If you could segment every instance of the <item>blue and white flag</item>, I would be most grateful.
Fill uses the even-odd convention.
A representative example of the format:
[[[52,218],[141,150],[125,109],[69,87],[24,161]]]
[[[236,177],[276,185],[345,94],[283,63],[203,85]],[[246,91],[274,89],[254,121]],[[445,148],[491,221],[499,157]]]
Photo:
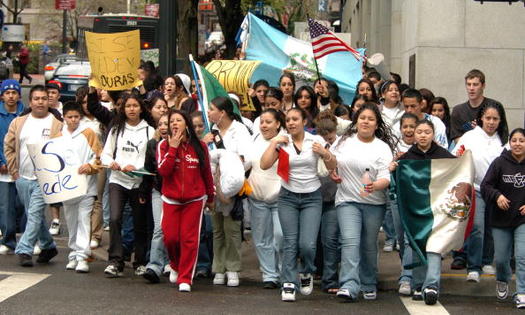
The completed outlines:
[[[311,42],[300,40],[279,31],[269,25],[249,12],[241,26],[240,40],[243,44],[243,49],[246,54],[246,60],[257,60],[265,64],[264,71],[256,71],[252,76],[251,81],[262,79],[267,80],[271,86],[278,86],[278,80],[282,73],[286,71],[294,74],[298,82],[311,83],[317,78]],[[340,89],[339,94],[343,99],[344,103],[350,104],[354,96],[357,82],[362,78],[362,62],[357,60],[352,53],[343,51],[333,53],[318,60],[319,71],[324,78],[335,81]],[[360,54],[364,55],[364,49],[358,49]]]

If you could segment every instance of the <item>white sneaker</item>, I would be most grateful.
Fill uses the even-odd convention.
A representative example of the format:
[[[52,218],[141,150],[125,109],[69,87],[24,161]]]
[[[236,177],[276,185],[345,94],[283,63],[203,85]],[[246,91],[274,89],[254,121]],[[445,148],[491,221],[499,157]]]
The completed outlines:
[[[107,227],[106,225],[103,229],[104,231],[109,232],[110,230],[109,224]]]
[[[171,271],[172,270],[170,265],[168,264],[164,266],[163,271],[163,275],[167,277],[168,277]]]
[[[469,282],[479,283],[480,281],[480,276],[479,272],[475,271],[472,271],[468,273],[466,281],[467,280]]]
[[[178,278],[178,272],[173,270],[174,269],[170,270],[169,281],[172,283],[176,283]]]
[[[191,292],[191,286],[189,284],[185,283],[181,283],[180,285],[179,283],[179,292]]]
[[[99,241],[95,239],[94,239],[90,241],[90,247],[91,249],[95,249],[99,247],[100,245]]]
[[[49,233],[53,236],[56,236],[60,234],[60,221],[57,219],[53,219],[53,220],[49,229]]]
[[[7,255],[14,254],[14,250],[5,245],[0,245],[0,255]]]
[[[226,272],[227,282],[227,286],[231,287],[235,287],[239,286],[239,276],[237,272]]]
[[[76,269],[78,263],[76,259],[74,257],[71,261],[70,259],[68,263],[66,266],[66,270],[75,270],[75,267]]]
[[[525,294],[517,294],[515,298],[516,307],[519,309],[521,309],[525,308]]]
[[[405,296],[410,296],[411,294],[411,286],[410,282],[406,281],[402,281],[400,284],[399,288],[398,293]]]
[[[299,276],[300,280],[300,290],[301,294],[305,295],[309,295],[312,293],[313,289],[313,277],[310,273],[306,274],[301,274],[300,272]]]
[[[375,291],[364,291],[363,294],[363,298],[366,300],[376,300],[377,296],[377,292]]]
[[[509,287],[507,283],[505,282],[500,281],[496,281],[496,293],[498,300],[503,300],[507,299],[508,295]]]
[[[38,256],[36,255],[40,255],[41,251],[41,249],[38,244],[34,246],[33,255]]]
[[[79,260],[75,269],[77,273],[88,273],[89,271],[89,266],[87,261],[85,260]]]
[[[294,302],[295,300],[295,287],[293,283],[284,283],[282,289],[281,293],[281,297],[282,301],[289,302]]]
[[[496,274],[496,272],[495,268],[491,265],[484,265],[482,268],[483,274],[494,275]]]
[[[223,273],[216,273],[213,280],[213,284],[216,285],[224,285],[225,283],[225,274]]]
[[[394,244],[392,243],[385,243],[383,249],[384,252],[392,252],[394,249]]]

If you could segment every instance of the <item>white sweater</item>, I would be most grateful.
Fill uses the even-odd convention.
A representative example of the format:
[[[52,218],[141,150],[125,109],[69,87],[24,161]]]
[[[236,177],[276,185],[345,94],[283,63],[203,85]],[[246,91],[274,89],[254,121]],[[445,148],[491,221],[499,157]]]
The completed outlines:
[[[122,168],[128,165],[132,165],[137,169],[143,168],[146,153],[147,143],[154,135],[155,129],[148,125],[146,121],[142,120],[138,125],[132,126],[126,123],[123,132],[118,133],[118,141],[116,133],[113,132],[116,126],[111,129],[105,144],[101,158],[102,163],[109,166],[112,162],[116,162]],[[128,189],[138,188],[142,181],[142,177],[137,177],[131,176],[119,171],[112,171],[108,182],[118,184]]]
[[[265,140],[263,136],[260,134],[255,136],[251,152],[249,156],[252,168],[248,181],[253,190],[251,197],[257,200],[272,203],[276,201],[281,187],[281,180],[277,173],[277,162],[274,163],[270,169],[264,170],[260,169],[260,159],[270,144],[270,140]]]

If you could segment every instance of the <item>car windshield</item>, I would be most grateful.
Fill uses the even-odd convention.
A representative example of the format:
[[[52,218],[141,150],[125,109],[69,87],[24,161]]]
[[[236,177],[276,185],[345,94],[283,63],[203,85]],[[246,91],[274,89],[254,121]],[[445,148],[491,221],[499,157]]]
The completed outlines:
[[[91,70],[89,62],[74,62],[76,63],[65,64],[58,68],[55,73],[55,76],[76,75],[88,76],[91,74]]]

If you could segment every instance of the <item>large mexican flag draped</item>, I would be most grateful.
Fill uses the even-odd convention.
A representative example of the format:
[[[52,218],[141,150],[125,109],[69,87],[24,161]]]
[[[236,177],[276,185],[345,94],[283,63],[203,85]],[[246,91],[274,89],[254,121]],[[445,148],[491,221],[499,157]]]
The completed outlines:
[[[471,152],[467,151],[462,157],[455,159],[409,160],[401,160],[395,174],[395,188],[400,215],[405,231],[411,246],[416,252],[422,262],[426,264],[426,252],[438,253],[444,255],[451,250],[460,248],[472,228],[475,211],[475,192],[473,187],[474,173]],[[417,263],[405,267],[409,268],[417,266]]]

